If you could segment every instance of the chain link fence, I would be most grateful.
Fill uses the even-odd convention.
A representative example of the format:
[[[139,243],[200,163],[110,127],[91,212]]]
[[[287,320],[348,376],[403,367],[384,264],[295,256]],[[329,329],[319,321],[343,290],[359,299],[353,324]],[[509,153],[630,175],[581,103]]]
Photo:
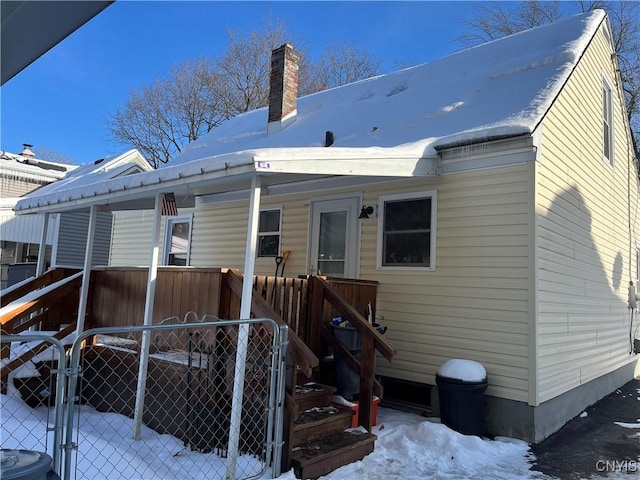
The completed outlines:
[[[2,395],[0,413],[0,437],[3,450],[29,450],[47,453],[52,459],[52,468],[59,471],[61,460],[61,450],[64,415],[63,404],[65,380],[63,375],[58,374],[65,368],[65,347],[62,342],[44,333],[28,331],[21,335],[2,335],[1,340],[3,346],[10,345],[10,355],[2,361],[2,369],[21,355],[40,345],[45,348],[36,355],[8,375],[2,374]]]
[[[92,329],[79,336],[67,354],[66,385],[64,417],[64,435],[59,446],[21,443],[15,433],[25,430],[41,431],[16,416],[15,421],[23,426],[13,433],[16,447],[50,451],[62,458],[62,466],[57,469],[63,479],[223,479],[232,471],[233,478],[248,479],[262,477],[270,467],[278,474],[282,440],[281,419],[284,391],[283,386],[287,331],[268,319],[187,322],[187,317],[182,321],[176,318],[164,320],[160,326]],[[232,410],[240,414],[238,446],[229,446]],[[238,339],[243,328],[248,332],[247,349],[238,348]],[[26,390],[21,387],[14,402],[27,403]],[[243,366],[244,378],[237,373],[236,362]],[[43,405],[34,411],[50,411],[49,405]],[[61,412],[54,409],[56,418],[63,418]],[[246,353],[237,358],[238,350]],[[3,405],[3,435],[5,430]],[[33,393],[38,396],[38,386]]]

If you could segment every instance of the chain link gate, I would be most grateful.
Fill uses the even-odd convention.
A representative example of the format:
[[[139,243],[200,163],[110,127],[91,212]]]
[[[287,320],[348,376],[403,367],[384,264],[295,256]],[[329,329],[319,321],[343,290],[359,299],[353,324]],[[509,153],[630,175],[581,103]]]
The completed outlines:
[[[3,392],[0,413],[2,450],[26,450],[47,453],[51,458],[53,471],[60,471],[63,434],[65,373],[66,362],[64,345],[61,341],[47,334],[29,331],[22,335],[2,335],[0,339],[3,348],[9,348],[10,355],[1,362],[3,368],[10,365],[18,356],[36,347],[40,351],[28,361],[9,374],[7,379],[3,374]]]
[[[238,479],[253,479],[264,475],[270,466],[273,477],[279,474],[282,443],[282,410],[284,403],[284,377],[288,330],[269,319],[199,321],[187,323],[188,313],[182,321],[175,317],[153,326],[103,328],[86,331],[76,339],[61,366],[57,390],[54,423],[30,422],[22,417],[15,421],[23,426],[16,429],[16,447],[49,451],[55,462],[55,469],[63,479],[222,479],[234,470]],[[238,333],[243,327],[249,330],[244,372],[240,411],[238,456],[235,466],[227,465],[235,376]],[[49,440],[41,449],[37,443],[22,443],[31,424]],[[64,347],[49,336],[41,335],[57,346],[59,358],[65,358]],[[3,449],[7,440],[4,436],[6,409],[3,404]],[[1,341],[24,341],[24,337],[18,335]],[[149,338],[147,351],[142,340],[145,335]]]

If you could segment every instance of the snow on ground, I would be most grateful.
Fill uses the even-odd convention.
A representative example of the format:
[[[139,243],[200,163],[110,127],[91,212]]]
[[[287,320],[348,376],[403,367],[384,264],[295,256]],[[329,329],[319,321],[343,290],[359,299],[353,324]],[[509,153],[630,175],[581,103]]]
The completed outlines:
[[[320,479],[325,480],[419,480],[430,478],[444,480],[462,479],[487,480],[551,480],[553,478],[531,469],[535,459],[525,441],[501,437],[492,440],[459,434],[440,423],[438,418],[427,418],[386,408],[378,408],[378,422],[372,431],[378,436],[374,452],[357,462],[340,468]],[[88,472],[76,478],[92,479],[100,477],[106,464],[116,465],[116,469],[107,478],[162,480],[186,478],[185,471],[192,480],[222,478],[226,460],[213,455],[189,451],[182,442],[170,435],[163,435],[143,426],[141,441],[134,441],[132,437],[133,421],[125,416],[113,413],[100,413],[86,406],[81,406],[82,421],[79,436],[80,450],[86,452],[80,459],[80,471]],[[51,436],[47,448],[45,426],[52,423],[51,411],[43,407],[31,409],[20,398],[18,392],[10,391],[8,395],[0,395],[0,436],[2,448],[51,451]],[[259,472],[260,466],[254,457],[241,456],[238,472]],[[627,480],[634,476],[617,472],[602,477],[593,476],[588,479]],[[295,480],[293,470],[280,475],[279,480]],[[615,421],[619,426],[632,429],[640,428],[640,424],[623,424]],[[260,480],[271,478],[270,474],[264,474]]]
[[[322,478],[326,480],[351,479],[384,480],[414,480],[427,478],[450,479],[496,479],[507,480],[544,479],[544,475],[531,470],[533,460],[527,443],[517,440],[500,438],[493,441],[459,434],[439,423],[437,418],[427,418],[381,407],[374,432],[378,437],[374,452],[362,460],[341,468]],[[93,412],[83,405],[83,418],[92,429],[80,433],[84,441],[96,447],[95,467],[105,461],[105,457],[113,455],[111,463],[121,466],[119,478],[135,479],[140,472],[154,472],[150,478],[180,478],[177,472],[183,471],[187,463],[191,462],[194,480],[209,478],[204,472],[211,472],[211,456],[187,451],[180,441],[169,435],[160,435],[150,429],[143,429],[144,443],[131,440],[132,419],[114,413],[104,414]],[[3,448],[22,449],[44,451],[44,443],[27,430],[43,432],[48,412],[45,408],[31,409],[13,394],[1,396],[1,434]],[[295,474],[291,471],[279,476],[280,480],[294,480]],[[253,465],[244,465],[255,472]],[[221,468],[225,459],[220,459]],[[263,479],[271,478],[266,474]]]

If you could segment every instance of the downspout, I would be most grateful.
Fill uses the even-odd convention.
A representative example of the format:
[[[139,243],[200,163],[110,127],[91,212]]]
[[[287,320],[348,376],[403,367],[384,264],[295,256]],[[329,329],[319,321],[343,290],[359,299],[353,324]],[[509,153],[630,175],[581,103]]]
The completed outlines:
[[[36,270],[36,278],[44,274],[45,268],[46,247],[46,243],[50,213],[45,213],[44,216],[43,227],[39,247],[37,263]]]
[[[92,259],[93,248],[95,239],[95,231],[97,215],[97,205],[92,205],[90,208],[90,215],[88,228],[83,271],[83,276],[77,318],[77,322],[76,335],[78,336],[84,331],[84,321],[86,313],[89,287]]]
[[[227,463],[226,480],[236,480],[237,461],[239,452],[239,433],[240,435],[246,361],[249,330],[249,324],[241,323],[239,327],[232,399]],[[261,178],[255,174],[252,178],[249,209],[244,272],[240,315],[240,319],[250,319],[253,289],[253,276],[254,272],[260,204],[261,186]]]
[[[143,324],[146,326],[152,325],[153,306],[155,297],[156,282],[159,259],[160,228],[162,208],[162,193],[156,193],[154,213],[151,242],[152,246],[150,254],[148,278],[145,303],[144,320]],[[149,352],[151,333],[149,330],[143,330],[142,336],[136,398],[134,410],[134,432],[133,437],[135,441],[140,439],[144,406],[144,401],[146,386],[146,379],[149,357]]]
[[[46,243],[48,227],[49,217],[49,212],[44,214],[43,226],[39,245],[38,256],[35,274],[36,278],[41,276],[44,272],[45,259],[46,255]],[[36,331],[40,330],[40,324],[38,323],[30,328],[31,331]],[[38,314],[34,312],[31,316],[33,317]]]

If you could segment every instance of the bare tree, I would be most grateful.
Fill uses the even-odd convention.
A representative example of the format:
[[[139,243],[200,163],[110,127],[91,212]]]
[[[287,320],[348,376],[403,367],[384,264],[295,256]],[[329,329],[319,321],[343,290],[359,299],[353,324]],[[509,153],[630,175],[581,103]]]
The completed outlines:
[[[114,139],[139,150],[155,168],[164,163],[181,151],[183,145],[199,137],[221,123],[225,118],[218,98],[212,90],[211,84],[215,82],[216,75],[209,61],[202,59],[186,61],[173,67],[166,78],[156,80],[153,84],[132,92],[124,105],[117,109],[107,120],[107,127]]]
[[[261,31],[248,34],[228,31],[229,46],[219,57],[208,60],[187,61],[173,68],[168,76],[131,93],[125,104],[117,109],[107,120],[107,127],[113,139],[120,144],[134,147],[141,151],[155,168],[167,162],[182,150],[183,146],[211,130],[230,117],[268,104],[271,51],[284,43],[288,37],[284,23],[276,23],[268,19]],[[298,45],[296,49],[300,55],[300,93],[305,94],[366,78],[378,73],[379,61],[370,55],[350,46],[336,46],[326,49],[322,58],[315,64],[310,62],[305,50]]]
[[[311,73],[302,87],[304,94],[311,93],[351,83],[380,74],[380,60],[367,52],[360,50],[350,43],[335,43],[325,47],[323,55],[318,62],[311,67]]]
[[[465,46],[476,45],[540,25],[558,20],[564,15],[592,10],[598,8],[604,9],[607,13],[611,24],[614,48],[618,60],[627,113],[632,133],[632,140],[636,156],[640,156],[638,141],[640,137],[640,2],[626,0],[610,1],[545,2],[530,0],[515,4],[498,2],[479,3],[476,7],[475,16],[463,20],[470,30],[457,39]]]
[[[41,146],[34,150],[37,159],[44,160],[57,163],[66,164],[74,164],[76,163],[73,158],[52,148],[45,146]]]

